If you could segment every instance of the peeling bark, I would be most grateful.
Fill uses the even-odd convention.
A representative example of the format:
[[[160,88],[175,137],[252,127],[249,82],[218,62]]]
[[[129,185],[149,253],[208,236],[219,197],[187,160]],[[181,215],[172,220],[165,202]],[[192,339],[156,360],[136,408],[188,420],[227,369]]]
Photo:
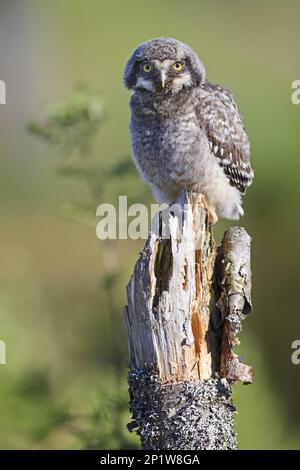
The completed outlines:
[[[246,383],[251,383],[253,379],[253,370],[250,366],[243,364],[237,354],[232,349],[235,345],[239,345],[239,341],[236,335],[242,330],[242,322],[252,309],[251,300],[251,279],[250,256],[250,248],[251,240],[245,229],[238,227],[233,227],[226,230],[219,251],[216,264],[219,270],[218,277],[219,282],[220,294],[217,305],[221,312],[224,320],[223,327],[221,354],[220,374],[232,381],[240,381]]]
[[[177,208],[160,227],[160,231],[151,232],[145,246],[135,266],[133,274],[127,288],[128,304],[124,310],[129,342],[130,364],[129,381],[133,422],[128,426],[140,433],[143,449],[231,449],[236,447],[236,442],[233,419],[234,409],[231,399],[231,383],[239,380],[248,383],[252,381],[252,369],[241,362],[232,349],[238,342],[236,335],[241,329],[241,322],[251,310],[250,238],[244,229],[237,227],[230,228],[225,232],[221,246],[217,247],[214,241],[202,195],[187,194],[184,190],[176,202]],[[170,235],[169,239],[162,239],[163,227]]]

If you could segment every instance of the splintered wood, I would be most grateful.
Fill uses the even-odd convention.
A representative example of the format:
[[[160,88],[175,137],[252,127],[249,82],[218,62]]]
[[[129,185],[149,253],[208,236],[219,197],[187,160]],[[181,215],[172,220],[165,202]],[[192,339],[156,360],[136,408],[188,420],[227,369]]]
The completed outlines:
[[[172,207],[164,224],[160,222],[160,228],[151,233],[135,266],[133,274],[127,288],[128,304],[125,310],[125,315],[129,344],[131,370],[142,370],[147,369],[155,371],[162,383],[172,383],[180,381],[201,381],[214,377],[224,377],[231,381],[252,382],[252,369],[240,362],[240,358],[231,349],[238,341],[236,337],[241,328],[241,322],[251,310],[250,292],[251,288],[250,253],[250,239],[245,230],[239,227],[230,228],[225,232],[221,247],[216,246],[201,195],[187,194],[184,190],[176,202],[176,209]],[[168,238],[162,237],[163,225],[167,225]]]

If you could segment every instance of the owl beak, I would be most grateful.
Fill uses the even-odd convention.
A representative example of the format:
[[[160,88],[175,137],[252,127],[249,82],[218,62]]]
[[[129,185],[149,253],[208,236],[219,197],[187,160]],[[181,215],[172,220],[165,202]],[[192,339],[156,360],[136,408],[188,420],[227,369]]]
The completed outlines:
[[[163,89],[165,86],[167,77],[166,72],[165,70],[161,70],[161,85]]]

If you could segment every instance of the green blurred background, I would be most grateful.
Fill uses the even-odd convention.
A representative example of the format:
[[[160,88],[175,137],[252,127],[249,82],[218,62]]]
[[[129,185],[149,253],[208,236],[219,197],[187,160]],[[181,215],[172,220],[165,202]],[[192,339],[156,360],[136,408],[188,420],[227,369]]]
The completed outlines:
[[[149,190],[140,180],[130,162],[128,93],[122,86],[122,74],[125,62],[137,44],[155,36],[171,36],[189,43],[199,54],[205,64],[208,78],[232,89],[243,115],[252,145],[252,162],[257,176],[245,199],[246,215],[242,222],[253,238],[253,292],[254,314],[245,322],[240,351],[257,372],[252,386],[237,385],[234,392],[238,413],[236,420],[240,449],[261,449],[300,448],[300,367],[291,363],[291,342],[300,337],[299,292],[299,176],[300,171],[299,144],[300,107],[291,103],[291,82],[300,78],[299,43],[300,3],[295,0],[210,1],[142,0],[125,1],[77,0],[0,0],[0,78],[7,84],[7,105],[0,105],[0,201],[1,219],[0,242],[0,337],[7,345],[7,365],[0,366],[0,449],[37,448],[107,448],[122,449],[138,447],[138,439],[125,430],[129,419],[126,377],[127,343],[122,313],[125,302],[125,287],[143,241],[100,242],[96,237],[96,205],[102,202],[116,202],[119,194],[128,194],[130,201],[151,203],[153,199]],[[98,111],[91,134],[75,117],[75,133],[92,143],[89,149],[47,144],[28,132],[28,122],[39,118],[41,107],[50,103],[76,99],[79,92],[79,109],[65,105],[54,109],[55,117],[62,111],[62,128],[72,126],[68,112],[77,114],[89,99],[97,101]],[[84,87],[72,91],[78,82],[83,83],[97,95],[90,98]],[[215,232],[218,241],[228,223],[220,221]]]

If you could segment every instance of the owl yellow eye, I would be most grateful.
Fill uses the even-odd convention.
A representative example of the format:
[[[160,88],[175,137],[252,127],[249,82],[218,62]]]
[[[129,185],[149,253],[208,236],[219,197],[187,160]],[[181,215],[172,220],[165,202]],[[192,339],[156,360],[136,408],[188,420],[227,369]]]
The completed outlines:
[[[173,64],[173,68],[176,72],[180,72],[184,70],[184,64],[181,62],[176,62]]]
[[[143,68],[142,66],[144,72],[148,73],[150,72],[152,68],[150,64],[148,63],[143,64]]]

